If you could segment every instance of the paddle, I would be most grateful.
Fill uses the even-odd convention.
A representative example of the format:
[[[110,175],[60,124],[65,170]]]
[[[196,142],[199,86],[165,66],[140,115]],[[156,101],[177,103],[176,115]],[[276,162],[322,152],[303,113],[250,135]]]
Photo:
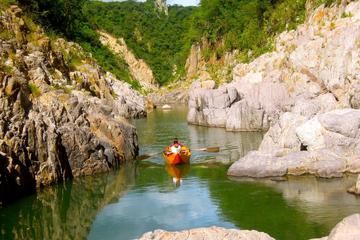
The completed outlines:
[[[208,148],[193,149],[191,150],[194,151],[199,151],[214,152],[219,152],[220,150],[220,148],[218,147],[206,147]]]
[[[198,151],[215,152],[219,152],[220,150],[220,148],[218,147],[206,147],[208,148],[192,149],[190,150],[193,151]],[[162,150],[161,152],[150,154],[146,154],[137,156],[135,159],[140,161],[145,160],[151,157],[159,154],[163,152]]]

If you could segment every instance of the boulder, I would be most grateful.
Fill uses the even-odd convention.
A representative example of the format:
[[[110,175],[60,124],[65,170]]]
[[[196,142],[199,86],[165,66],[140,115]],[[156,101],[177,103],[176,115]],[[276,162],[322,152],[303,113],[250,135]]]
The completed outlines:
[[[348,192],[356,195],[360,195],[360,174],[357,179],[357,181],[355,185],[355,186],[352,187],[348,189]]]
[[[260,232],[254,231],[231,229],[227,229],[219,227],[215,227],[193,229],[176,232],[169,232],[162,230],[156,230],[152,232],[148,232],[141,236],[139,240],[155,240],[186,239],[190,239],[195,240],[206,239],[210,240],[221,239],[244,240],[274,240],[268,234]]]
[[[360,239],[360,214],[355,214],[345,218],[333,228],[328,237],[321,238],[317,239],[311,239],[314,240],[356,240]]]
[[[166,104],[162,106],[162,109],[167,110],[168,110],[172,108],[170,105]]]

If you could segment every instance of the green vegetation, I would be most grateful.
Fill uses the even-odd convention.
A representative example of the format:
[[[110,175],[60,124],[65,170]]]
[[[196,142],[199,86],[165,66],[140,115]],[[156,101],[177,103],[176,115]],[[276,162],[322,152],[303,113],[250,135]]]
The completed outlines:
[[[103,69],[112,73],[119,79],[123,80],[131,84],[134,88],[139,90],[140,86],[138,82],[132,79],[129,73],[128,67],[125,63],[124,60],[114,54],[100,43],[98,35],[94,27],[93,29],[83,14],[83,5],[89,0],[18,0],[17,3],[26,11],[28,16],[35,21],[43,26],[50,36],[63,37],[78,43],[87,51],[91,53],[98,63]],[[70,67],[74,67],[77,63],[77,59],[72,59]],[[11,3],[16,3],[16,1],[12,0]],[[6,0],[9,4],[10,4],[10,0]]]
[[[164,84],[174,78],[172,74],[174,65],[178,66],[178,72],[183,72],[183,66],[187,56],[190,46],[186,38],[187,32],[190,24],[189,20],[195,9],[194,7],[170,6],[168,16],[154,8],[154,4],[151,0],[143,3],[133,1],[105,3],[103,2],[92,1],[85,5],[84,12],[93,28],[102,29],[118,37],[123,37],[136,56],[145,60],[150,66],[153,71],[156,78],[160,84]]]
[[[123,37],[129,47],[137,57],[143,59],[151,68],[158,82],[164,85],[185,75],[185,62],[192,44],[199,42],[206,42],[208,46],[201,50],[205,60],[215,59],[221,59],[225,53],[235,49],[239,49],[238,60],[245,62],[250,61],[261,54],[273,49],[275,36],[285,30],[291,30],[304,21],[307,13],[306,4],[307,0],[201,0],[199,7],[170,6],[168,16],[156,9],[153,0],[148,0],[144,2],[129,1],[121,2],[107,2],[84,0],[17,0],[32,18],[43,25],[48,32],[77,42],[96,59],[99,64],[106,70],[111,72],[118,78],[131,83],[135,88],[140,89],[139,83],[133,80],[129,72],[128,66],[122,59],[100,43],[96,29],[102,29],[117,37]],[[329,6],[338,0],[314,0],[310,2],[314,9],[321,4]],[[352,14],[344,13],[344,17],[348,17]]]
[[[35,84],[31,83],[30,84],[29,82],[28,87],[33,97],[39,97],[41,95],[41,91]]]
[[[346,13],[348,12],[343,12],[341,16],[343,18],[352,17],[353,16],[351,12]]]

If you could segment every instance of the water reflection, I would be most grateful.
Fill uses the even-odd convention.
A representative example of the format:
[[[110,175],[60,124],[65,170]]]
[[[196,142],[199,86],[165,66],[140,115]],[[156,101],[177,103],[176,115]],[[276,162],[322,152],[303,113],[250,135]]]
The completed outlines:
[[[172,177],[173,181],[176,186],[180,186],[182,182],[183,177],[185,177],[189,172],[190,168],[190,164],[176,165],[165,164],[165,169],[170,176]]]
[[[0,210],[0,239],[86,239],[96,215],[101,208],[110,202],[114,202],[126,192],[128,188],[134,184],[135,174],[135,169],[133,165],[127,165],[118,171],[104,175],[100,177],[96,176],[77,179],[64,184],[46,188],[41,191],[36,195],[23,199],[7,207]]]
[[[247,154],[250,150],[256,150],[259,146],[261,142],[263,137],[263,133],[259,132],[228,132],[221,128],[210,128],[198,126],[188,125],[190,144],[192,148],[201,148],[206,147],[219,146],[221,150],[220,152],[215,154],[211,154],[204,152],[200,152],[192,158],[192,162],[200,162],[204,161],[204,155],[207,161],[211,160],[224,163],[230,163],[234,162]]]
[[[312,176],[288,176],[285,181],[276,181],[269,179],[261,181],[268,186],[270,186],[282,193],[282,196],[293,206],[306,213],[309,221],[325,224],[328,226],[333,226],[341,219],[352,214],[360,212],[360,198],[346,192],[346,189],[354,184],[357,176],[353,175],[348,175],[342,178],[332,179],[323,179]]]
[[[159,153],[167,146],[171,143],[175,136],[184,144],[192,149],[196,149],[217,146],[222,150],[218,153],[210,153],[202,151],[194,151],[191,160],[192,163],[211,162],[215,161],[225,163],[234,162],[243,156],[249,151],[257,149],[260,144],[263,137],[263,133],[255,132],[228,132],[221,128],[211,128],[189,125],[186,122],[187,108],[183,107],[178,107],[170,111],[157,110],[149,114],[147,119],[134,120],[138,132],[141,149],[141,154],[146,154]],[[164,163],[160,153],[150,159],[153,162]]]

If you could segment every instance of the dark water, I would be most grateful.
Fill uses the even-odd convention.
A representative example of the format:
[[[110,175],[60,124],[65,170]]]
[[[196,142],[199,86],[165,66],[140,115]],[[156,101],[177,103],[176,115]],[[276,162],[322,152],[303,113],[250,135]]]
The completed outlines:
[[[208,146],[218,146],[222,149],[220,153],[193,152],[192,165],[175,168],[164,167],[161,155],[156,155],[147,161],[136,164],[129,164],[116,171],[106,174],[82,178],[43,190],[36,195],[28,197],[0,210],[0,239],[136,239],[145,232],[157,229],[175,230],[216,225],[230,228],[253,229],[266,232],[277,239],[305,239],[327,235],[331,228],[344,217],[356,212],[360,212],[360,199],[345,192],[346,187],[355,182],[354,176],[329,180],[310,177],[290,177],[285,181],[241,179],[229,179],[226,175],[227,163],[237,159],[248,151],[257,148],[263,135],[257,133],[230,133],[223,130],[189,126],[185,123],[186,109],[166,112],[158,111],[149,115],[148,119],[136,120],[142,153],[158,153],[175,136],[179,138],[193,149]]]

